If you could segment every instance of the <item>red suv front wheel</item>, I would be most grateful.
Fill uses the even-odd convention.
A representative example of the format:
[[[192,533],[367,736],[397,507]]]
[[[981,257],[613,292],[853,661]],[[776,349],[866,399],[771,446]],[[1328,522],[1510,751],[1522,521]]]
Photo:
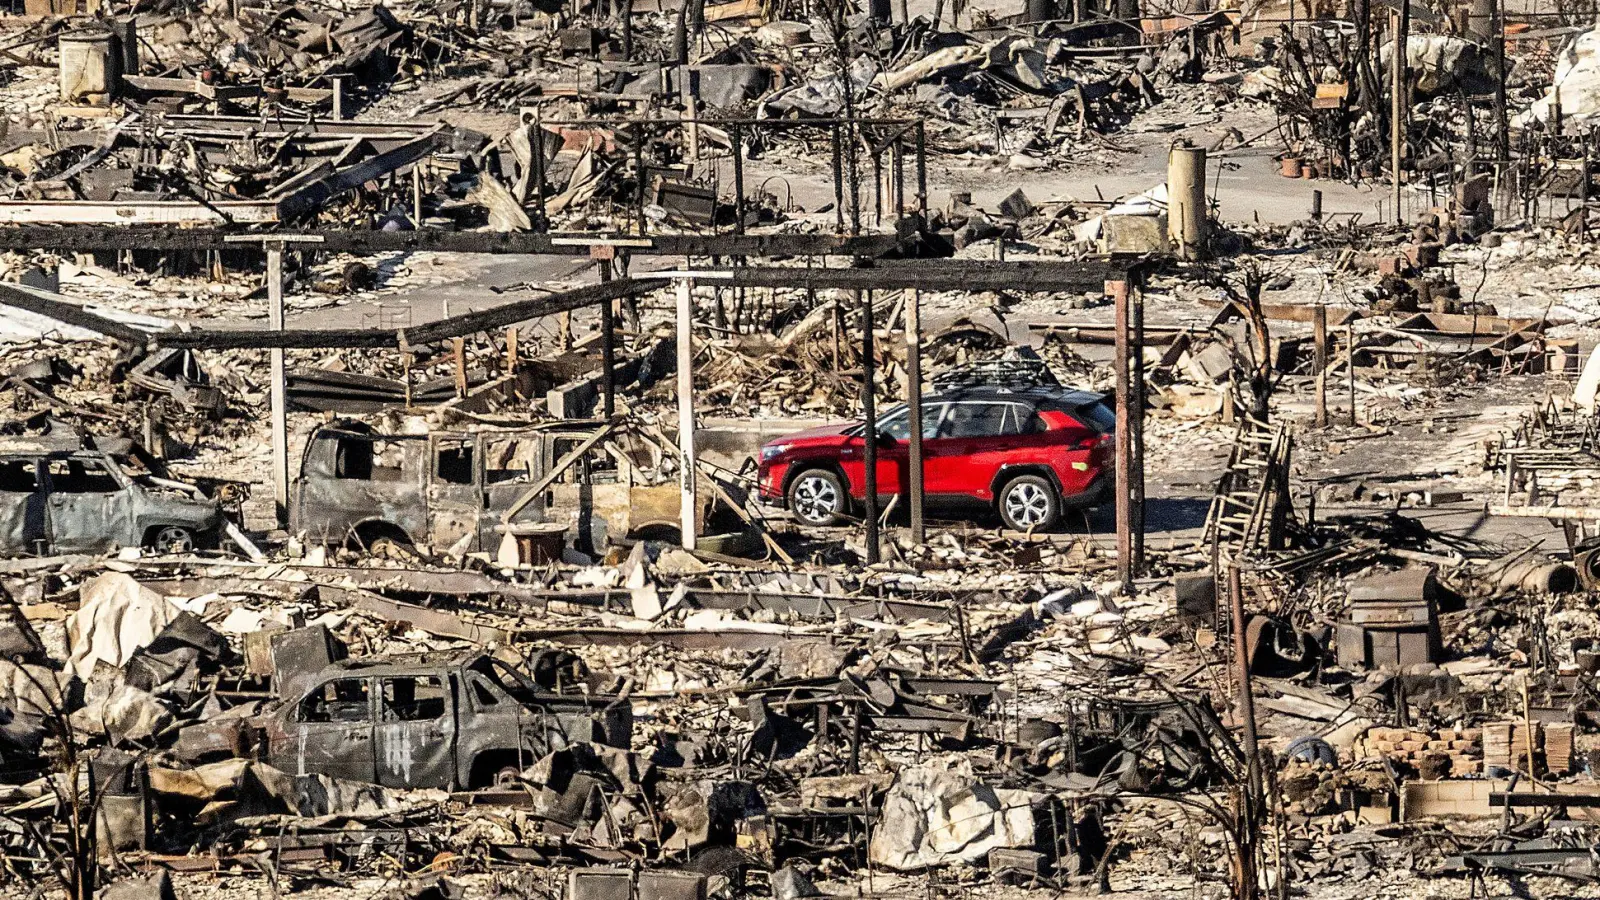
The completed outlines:
[[[845,513],[847,500],[843,484],[838,475],[825,469],[811,469],[802,472],[793,479],[788,490],[788,506],[793,516],[804,524],[815,526],[826,526],[838,523]]]

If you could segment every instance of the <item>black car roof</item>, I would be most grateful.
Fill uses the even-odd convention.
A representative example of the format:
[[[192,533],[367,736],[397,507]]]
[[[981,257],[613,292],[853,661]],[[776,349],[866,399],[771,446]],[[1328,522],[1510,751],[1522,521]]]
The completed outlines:
[[[978,386],[957,388],[927,395],[923,399],[924,403],[971,401],[1017,401],[1036,404],[1041,403],[1057,404],[1067,408],[1077,408],[1105,400],[1109,395],[1056,385],[1042,385],[1027,387]]]

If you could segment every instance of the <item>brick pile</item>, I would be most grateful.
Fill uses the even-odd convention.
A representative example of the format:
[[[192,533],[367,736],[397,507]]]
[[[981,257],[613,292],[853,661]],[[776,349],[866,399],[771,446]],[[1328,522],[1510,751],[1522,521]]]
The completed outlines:
[[[1486,723],[1484,727],[1484,758],[1489,765],[1512,770],[1528,771],[1527,754],[1528,740],[1527,725],[1520,721]],[[1574,726],[1570,723],[1541,723],[1533,722],[1532,746],[1537,757],[1542,751],[1544,770],[1554,773],[1566,773],[1574,766]]]
[[[1450,729],[1432,732],[1401,728],[1374,727],[1353,744],[1353,755],[1357,762],[1368,759],[1387,759],[1392,763],[1413,769],[1426,779],[1482,775],[1483,770],[1483,730],[1476,728]]]

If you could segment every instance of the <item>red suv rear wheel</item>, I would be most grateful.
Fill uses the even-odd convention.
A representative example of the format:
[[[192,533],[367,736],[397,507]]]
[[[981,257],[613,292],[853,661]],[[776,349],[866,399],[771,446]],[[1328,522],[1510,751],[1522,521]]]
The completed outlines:
[[[1046,478],[1036,475],[1021,475],[1007,482],[997,499],[998,509],[1002,519],[1009,528],[1020,531],[1036,530],[1047,531],[1054,527],[1060,518],[1061,502],[1054,485]]]

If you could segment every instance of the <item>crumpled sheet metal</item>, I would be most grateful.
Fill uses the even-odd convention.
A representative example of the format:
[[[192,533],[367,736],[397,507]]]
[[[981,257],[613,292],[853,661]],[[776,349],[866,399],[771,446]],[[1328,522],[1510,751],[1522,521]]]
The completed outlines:
[[[993,787],[979,782],[966,759],[950,761],[934,760],[919,766],[904,769],[884,800],[882,811],[867,852],[872,863],[905,872],[956,863],[970,863],[985,858],[991,849],[1007,847],[1029,847],[1035,843],[1034,805],[1045,797],[1035,792]]]

